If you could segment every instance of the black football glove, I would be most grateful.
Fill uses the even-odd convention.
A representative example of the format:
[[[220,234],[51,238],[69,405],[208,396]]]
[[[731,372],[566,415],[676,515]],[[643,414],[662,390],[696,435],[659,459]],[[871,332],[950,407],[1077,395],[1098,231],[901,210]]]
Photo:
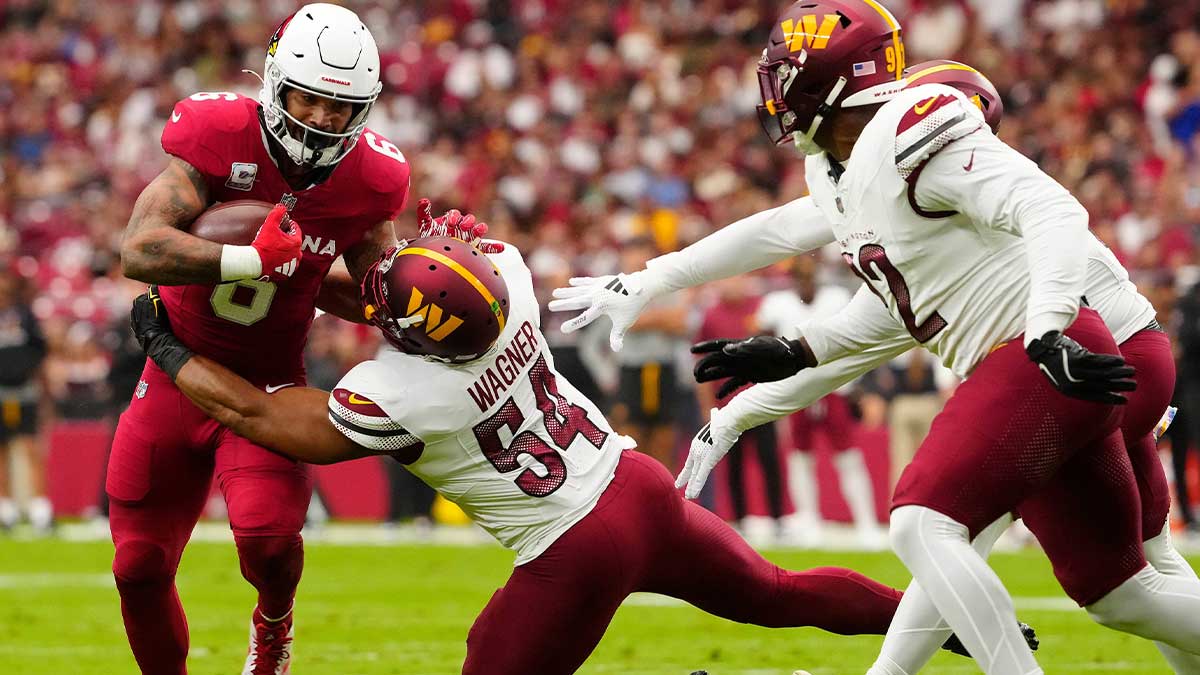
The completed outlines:
[[[1115,392],[1133,391],[1137,386],[1132,378],[1136,371],[1119,356],[1093,353],[1058,331],[1050,331],[1026,347],[1027,354],[1056,388],[1065,395],[1078,399],[1107,404],[1124,404],[1128,399]]]
[[[1037,651],[1040,645],[1040,641],[1037,637],[1035,630],[1029,625],[1023,622],[1018,621],[1019,628],[1025,640],[1031,651]],[[948,640],[943,644],[942,649],[961,656],[972,658],[969,652],[961,642],[956,634],[952,634]]]
[[[131,312],[131,326],[137,341],[149,358],[174,380],[182,367],[194,354],[180,342],[172,332],[165,308],[156,285],[152,285],[146,293],[140,295],[134,300]]]
[[[745,384],[782,380],[795,374],[803,368],[816,366],[816,360],[803,340],[791,340],[769,335],[763,335],[745,339],[716,339],[692,345],[692,354],[706,354],[695,366],[694,373],[697,383],[729,378],[718,391],[717,398],[724,398]]]

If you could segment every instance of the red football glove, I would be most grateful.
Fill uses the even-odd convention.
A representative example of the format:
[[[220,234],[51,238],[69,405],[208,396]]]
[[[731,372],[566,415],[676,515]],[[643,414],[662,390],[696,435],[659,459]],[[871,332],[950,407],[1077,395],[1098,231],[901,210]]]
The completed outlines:
[[[449,236],[458,238],[471,244],[485,254],[498,253],[504,250],[504,244],[497,241],[484,241],[483,237],[488,231],[487,223],[477,222],[473,214],[463,214],[455,208],[436,218],[431,217],[431,201],[423,197],[417,204],[419,236],[423,237],[436,236]]]
[[[291,219],[284,204],[277,204],[270,212],[258,232],[252,244],[253,248],[259,253],[262,267],[262,276],[258,279],[276,282],[283,281],[291,277],[298,268],[302,256],[301,249],[303,238],[299,224]]]

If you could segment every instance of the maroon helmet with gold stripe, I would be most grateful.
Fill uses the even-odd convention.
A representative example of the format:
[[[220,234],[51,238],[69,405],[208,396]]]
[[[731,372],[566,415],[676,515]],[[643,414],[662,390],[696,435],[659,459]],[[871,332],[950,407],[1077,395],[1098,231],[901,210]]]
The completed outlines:
[[[371,324],[381,329],[386,339],[403,352],[454,362],[470,361],[483,355],[497,340],[508,318],[509,300],[505,280],[489,258],[469,243],[453,237],[425,237],[389,250],[369,268],[363,279],[361,298],[364,315]]]
[[[964,93],[984,114],[986,122],[995,134],[1003,117],[1003,102],[997,89],[981,72],[966,64],[949,60],[932,60],[913,65],[904,71],[907,86],[916,86],[932,83],[938,83],[953,87]]]
[[[821,150],[814,139],[821,124],[838,109],[886,102],[903,89],[904,51],[900,24],[888,10],[875,0],[801,0],[787,8],[774,25],[758,66],[758,75],[762,102],[758,107],[759,120],[768,135],[776,145],[791,140],[805,153],[813,154]]]

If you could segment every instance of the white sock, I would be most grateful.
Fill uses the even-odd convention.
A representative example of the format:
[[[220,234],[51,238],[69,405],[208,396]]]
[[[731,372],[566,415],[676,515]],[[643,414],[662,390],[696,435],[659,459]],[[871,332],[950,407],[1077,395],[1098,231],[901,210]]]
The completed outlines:
[[[987,675],[1026,675],[1042,673],[1018,627],[1012,600],[999,578],[970,543],[966,526],[927,507],[908,505],[893,510],[891,522],[891,539],[894,550]]]
[[[7,527],[15,525],[19,518],[19,512],[14,501],[10,498],[0,498],[0,525]]]
[[[1160,534],[1153,538],[1145,541],[1143,545],[1147,561],[1159,572],[1165,575],[1194,580],[1200,580],[1196,572],[1174,546],[1172,541],[1169,523],[1165,523]]]
[[[855,526],[860,533],[872,533],[880,528],[876,517],[874,492],[862,452],[859,448],[851,448],[835,455],[834,461],[838,470],[840,485],[852,515]]]
[[[29,513],[30,523],[37,529],[47,529],[51,527],[53,520],[53,508],[49,499],[44,496],[36,496],[31,499],[29,505]]]
[[[1085,608],[1094,620],[1108,627],[1163,643],[1185,652],[1200,653],[1200,583],[1193,578],[1164,575],[1149,564],[1103,598]]]
[[[795,518],[806,527],[814,526],[821,521],[818,503],[818,495],[813,462],[809,452],[793,452],[788,455],[788,481],[789,491],[795,510]]]
[[[869,671],[867,675],[914,675],[924,667],[950,636],[952,632],[918,582],[914,580],[906,589],[885,637],[878,659]],[[1013,521],[1011,515],[1005,515],[983,530],[974,540],[971,545],[984,559],[988,557],[995,543]]]
[[[1198,580],[1196,572],[1172,544],[1169,521],[1164,526],[1160,534],[1153,538],[1145,541],[1143,545],[1148,562],[1160,573],[1184,579]],[[1173,672],[1180,674],[1200,674],[1200,656],[1182,651],[1164,643],[1156,642],[1156,646],[1172,668]]]

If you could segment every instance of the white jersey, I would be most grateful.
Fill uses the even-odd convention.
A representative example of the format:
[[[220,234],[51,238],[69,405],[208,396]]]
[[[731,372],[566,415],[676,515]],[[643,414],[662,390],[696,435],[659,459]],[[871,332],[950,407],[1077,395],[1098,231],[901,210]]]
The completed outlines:
[[[825,153],[806,159],[806,178],[814,200],[828,220],[845,257],[877,300],[862,291],[834,321],[817,322],[803,331],[819,361],[823,362],[905,333],[929,349],[962,378],[997,345],[1026,332],[1028,342],[1050,330],[1064,330],[1075,317],[1086,281],[1087,214],[1071,195],[1028,160],[991,135],[978,109],[952,88],[932,83],[906,90],[882,106],[862,132],[840,177]]]
[[[740,433],[781,418],[808,407],[824,396],[917,346],[917,342],[908,333],[898,333],[891,338],[886,339],[783,380],[755,385],[740,392],[712,416],[713,424],[726,425]],[[1148,299],[1141,295],[1111,251],[1093,235],[1087,238],[1087,274],[1084,298],[1098,312],[1119,345],[1138,332],[1149,327],[1157,314]],[[878,303],[878,299],[867,297],[868,301]]]
[[[634,447],[633,439],[615,433],[598,408],[555,371],[553,358],[540,328],[540,314],[529,271],[516,248],[508,244],[503,252],[489,256],[506,281],[512,310],[496,345],[486,356],[465,364],[450,365],[388,349],[374,360],[358,364],[339,383],[329,398],[329,418],[347,437],[366,448],[395,456],[414,474],[456,505],[504,545],[517,552],[517,565],[534,559],[592,509],[613,477],[622,450]]]
[[[1148,327],[1156,319],[1156,311],[1150,301],[1139,292],[1136,286],[1130,279],[1128,272],[1119,262],[1109,248],[1093,235],[1089,237],[1087,274],[1084,297],[1090,307],[1098,312],[1119,345],[1138,332]]]

